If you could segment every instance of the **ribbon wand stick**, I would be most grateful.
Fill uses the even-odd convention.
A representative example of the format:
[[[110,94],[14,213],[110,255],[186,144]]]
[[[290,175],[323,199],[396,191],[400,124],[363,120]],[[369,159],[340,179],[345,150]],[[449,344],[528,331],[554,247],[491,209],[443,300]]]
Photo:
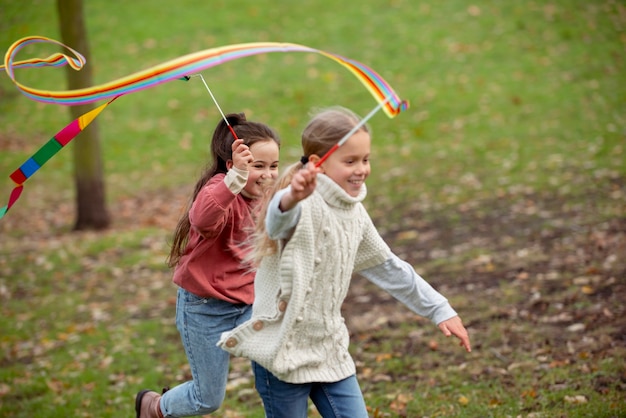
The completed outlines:
[[[228,128],[236,141],[238,138],[235,132],[225,116],[221,108],[204,78],[201,74],[197,73],[199,74],[194,74],[185,77],[187,80],[192,77],[199,77],[202,81],[205,87],[209,93],[213,101],[220,113]]]
[[[392,98],[389,96],[382,101],[373,109],[338,142],[315,164],[316,168],[321,166],[322,163],[334,152],[342,145],[356,132],[375,114]]]

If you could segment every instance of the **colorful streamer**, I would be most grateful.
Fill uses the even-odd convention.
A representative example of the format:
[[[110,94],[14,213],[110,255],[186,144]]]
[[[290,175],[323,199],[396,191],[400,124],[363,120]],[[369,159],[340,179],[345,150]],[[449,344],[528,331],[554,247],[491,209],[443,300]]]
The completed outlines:
[[[19,83],[15,77],[14,68],[34,68],[48,66],[58,67],[68,65],[79,71],[86,63],[85,58],[78,52],[57,41],[41,36],[29,36],[16,41],[5,54],[4,63],[0,68],[4,70],[19,90],[27,97],[33,100],[45,103],[72,106],[108,100],[108,102],[86,113],[66,126],[9,176],[17,184],[10,196],[8,204],[0,209],[0,220],[20,197],[23,190],[23,183],[36,172],[39,168],[83,130],[106,107],[119,96],[144,90],[174,80],[185,79],[206,69],[234,60],[250,56],[275,52],[293,52],[316,53],[333,60],[349,70],[366,88],[378,102],[378,108],[382,107],[389,118],[393,117],[408,108],[408,102],[400,98],[386,81],[376,72],[360,62],[314,48],[292,43],[259,42],[229,45],[205,50],[179,57],[107,83],[87,88],[63,91],[52,91],[35,89]],[[61,53],[56,53],[46,58],[33,58],[16,62],[15,57],[22,48],[32,43],[52,43],[68,49],[74,57]]]
[[[6,53],[3,68],[22,93],[32,99],[41,102],[71,106],[105,100],[124,94],[128,94],[156,86],[172,80],[177,80],[215,66],[234,60],[250,56],[275,52],[300,52],[320,54],[335,61],[349,70],[370,92],[379,103],[390,97],[384,109],[389,118],[408,108],[408,102],[401,99],[378,73],[360,62],[299,44],[266,42],[235,44],[205,50],[180,57],[104,84],[88,88],[65,91],[50,91],[34,89],[19,83],[15,78],[13,69],[21,67],[38,67],[48,65],[59,66],[68,64],[75,69],[80,69],[85,63],[84,57],[72,49],[56,41],[40,36],[30,36],[15,42]],[[15,56],[25,46],[34,43],[52,43],[63,46],[74,54],[76,58],[59,53],[44,59],[38,58],[15,62]]]
[[[55,135],[17,169],[9,176],[17,186],[12,191],[9,198],[8,204],[0,209],[0,220],[19,198],[23,190],[23,183],[27,180],[51,158],[63,148],[100,114],[111,102],[116,98],[89,111],[73,121]]]

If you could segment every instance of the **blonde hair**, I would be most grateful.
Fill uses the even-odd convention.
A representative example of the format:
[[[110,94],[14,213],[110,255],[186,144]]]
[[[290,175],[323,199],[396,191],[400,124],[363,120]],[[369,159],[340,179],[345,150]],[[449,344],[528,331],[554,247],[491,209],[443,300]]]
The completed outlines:
[[[361,118],[349,109],[339,106],[335,106],[314,111],[311,118],[301,134],[301,145],[305,160],[312,155],[323,156],[359,123]],[[289,185],[294,174],[304,167],[304,163],[300,161],[289,166],[265,193],[260,204],[259,212],[251,243],[252,248],[248,255],[253,265],[258,266],[264,257],[274,254],[278,251],[278,243],[268,236],[265,225],[265,220],[269,203],[275,194]],[[358,130],[370,133],[368,125],[364,125]]]

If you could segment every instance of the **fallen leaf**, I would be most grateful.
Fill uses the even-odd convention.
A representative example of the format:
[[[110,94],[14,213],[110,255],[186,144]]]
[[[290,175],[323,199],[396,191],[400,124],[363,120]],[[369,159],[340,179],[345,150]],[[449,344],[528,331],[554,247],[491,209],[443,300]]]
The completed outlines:
[[[390,353],[383,353],[376,356],[376,362],[379,363],[386,360],[393,358],[393,355]]]
[[[582,286],[581,290],[583,294],[591,295],[595,293],[594,287],[585,285],[586,286]]]
[[[588,400],[586,396],[582,395],[577,395],[573,396],[565,396],[563,400],[567,403],[574,404],[583,404],[588,402]]]
[[[428,341],[428,346],[431,351],[437,351],[438,349],[438,343],[436,340],[432,339]]]

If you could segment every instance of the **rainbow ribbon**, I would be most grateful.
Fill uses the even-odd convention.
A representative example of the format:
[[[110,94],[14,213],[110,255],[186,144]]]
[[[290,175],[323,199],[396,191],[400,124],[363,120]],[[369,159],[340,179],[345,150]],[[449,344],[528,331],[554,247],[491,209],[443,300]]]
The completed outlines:
[[[230,61],[255,55],[276,52],[293,52],[316,53],[333,60],[347,69],[362,83],[382,107],[388,117],[392,118],[408,108],[409,104],[406,100],[402,100],[382,77],[372,69],[357,61],[307,46],[291,43],[262,42],[235,44],[204,50],[179,57],[107,83],[82,89],[62,91],[52,91],[35,89],[19,83],[15,77],[14,68],[34,68],[48,66],[58,67],[68,65],[79,71],[86,63],[85,58],[78,52],[57,41],[41,36],[31,36],[20,39],[11,45],[4,57],[4,65],[0,66],[24,95],[33,100],[45,103],[72,106],[108,100],[106,103],[86,113],[66,126],[9,176],[17,185],[12,192],[7,206],[0,208],[0,220],[19,197],[23,189],[23,183],[47,161],[77,135],[107,106],[117,97],[147,89],[173,80],[188,79],[190,75]],[[22,48],[32,43],[52,43],[67,49],[73,56],[60,53],[56,53],[46,58],[38,58],[16,61],[15,57]]]
[[[73,121],[55,135],[9,176],[17,186],[12,191],[9,198],[8,204],[0,209],[0,219],[4,216],[9,209],[13,206],[20,196],[23,190],[23,184],[29,178],[47,162],[51,158],[64,147],[100,114],[109,104],[113,102],[115,98],[89,111]]]

